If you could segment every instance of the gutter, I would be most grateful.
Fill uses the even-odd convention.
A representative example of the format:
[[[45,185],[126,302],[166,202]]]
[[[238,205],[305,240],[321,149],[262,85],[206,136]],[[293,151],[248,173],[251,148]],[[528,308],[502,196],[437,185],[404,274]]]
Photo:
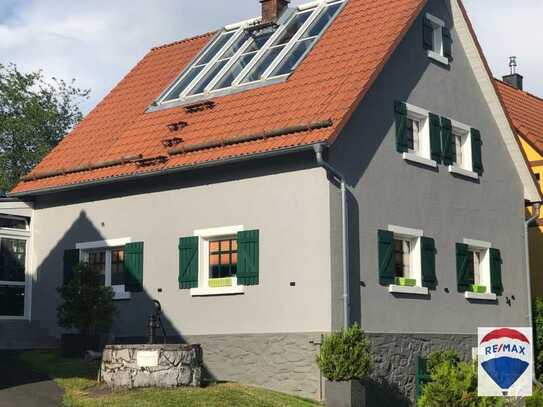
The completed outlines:
[[[344,319],[343,324],[344,328],[348,328],[350,325],[350,308],[349,271],[349,255],[348,226],[347,193],[346,182],[344,176],[323,158],[324,145],[322,143],[314,145],[314,149],[317,163],[331,174],[340,182],[341,188],[342,212],[342,257],[343,279],[343,313]]]
[[[80,189],[95,186],[100,186],[122,182],[142,179],[157,176],[171,174],[182,173],[199,169],[205,169],[224,165],[233,164],[256,159],[269,158],[313,150],[314,143],[308,145],[286,148],[260,153],[249,154],[225,159],[216,160],[190,165],[176,167],[163,170],[159,170],[139,173],[107,178],[74,184],[28,191],[12,193],[8,193],[8,198],[17,198],[37,196]]]

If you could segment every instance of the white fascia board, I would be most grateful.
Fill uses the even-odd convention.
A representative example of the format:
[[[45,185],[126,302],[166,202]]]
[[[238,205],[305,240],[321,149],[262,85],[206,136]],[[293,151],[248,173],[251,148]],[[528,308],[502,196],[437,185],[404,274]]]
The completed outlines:
[[[254,24],[260,21],[261,19],[260,17],[257,17],[253,18],[236,23],[231,24],[224,27],[225,30],[228,31],[234,30],[243,27],[243,26],[247,26],[251,24]]]
[[[451,6],[454,26],[480,88],[492,114],[508,151],[516,169],[521,179],[524,189],[524,198],[531,202],[539,202],[541,198],[538,188],[535,183],[510,123],[507,115],[497,93],[493,80],[486,68],[485,63],[477,45],[476,40],[471,33],[468,22],[464,16],[459,0],[451,0]]]

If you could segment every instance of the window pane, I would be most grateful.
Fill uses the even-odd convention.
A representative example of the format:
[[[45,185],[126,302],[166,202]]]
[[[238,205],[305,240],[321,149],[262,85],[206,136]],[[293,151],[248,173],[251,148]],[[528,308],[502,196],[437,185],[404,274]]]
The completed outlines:
[[[324,29],[330,21],[335,15],[341,6],[341,2],[328,7],[322,10],[320,14],[314,22],[310,26],[301,38],[306,38],[320,35]]]
[[[25,269],[26,247],[26,241],[24,240],[3,238],[0,241],[0,280],[7,281],[12,281],[25,282]]]
[[[169,101],[173,100],[178,99],[180,95],[185,89],[196,77],[202,70],[205,66],[200,66],[191,69],[184,77],[179,83],[170,93],[164,101]]]
[[[252,37],[252,42],[249,46],[244,52],[244,53],[248,53],[260,50],[265,44],[269,39],[275,31],[276,30],[272,31],[271,31],[260,34],[253,34]]]
[[[398,277],[404,277],[404,267],[403,244],[402,240],[396,239],[394,240],[395,248],[395,276]]]
[[[314,43],[315,39],[310,39],[298,42],[290,51],[283,60],[274,71],[271,76],[278,76],[287,74],[293,71],[294,68],[298,62],[303,57],[305,53]]]
[[[315,10],[310,10],[303,13],[298,14],[291,20],[289,24],[286,28],[274,42],[272,46],[285,44],[289,42],[313,12]]]
[[[245,83],[256,81],[261,79],[262,75],[275,59],[280,52],[282,51],[283,47],[275,47],[277,48],[272,48],[266,51],[260,60],[251,70],[247,75],[242,82]]]
[[[237,268],[237,251],[233,248],[237,248],[237,241],[234,239],[223,239],[216,241],[211,241],[209,245],[210,249],[209,260],[209,278],[211,279],[232,277],[236,274]],[[217,249],[212,252],[211,248]]]
[[[27,228],[27,223],[25,219],[17,218],[0,217],[0,228],[6,228],[17,229],[26,230]]]
[[[124,267],[124,250],[120,248],[112,249],[112,254],[111,277],[111,285],[122,285],[126,283],[126,279]]]
[[[216,62],[209,72],[203,77],[193,90],[189,92],[189,95],[193,95],[203,93],[204,90],[226,64],[229,60],[223,60]]]
[[[0,286],[0,316],[24,316],[24,302],[25,290],[24,286]]]
[[[197,65],[206,64],[210,62],[215,56],[233,36],[235,32],[229,32],[231,33],[222,34],[208,50],[197,62]]]
[[[223,59],[231,58],[245,43],[250,38],[250,34],[248,32],[244,31],[224,53],[220,58]]]
[[[231,86],[233,82],[242,71],[252,60],[255,56],[257,52],[249,54],[242,55],[238,61],[232,65],[232,66],[227,72],[223,78],[215,87],[215,89],[221,89],[226,88]]]
[[[99,274],[98,278],[100,283],[105,285],[105,251],[90,251],[87,253],[88,259],[87,263],[89,268]]]

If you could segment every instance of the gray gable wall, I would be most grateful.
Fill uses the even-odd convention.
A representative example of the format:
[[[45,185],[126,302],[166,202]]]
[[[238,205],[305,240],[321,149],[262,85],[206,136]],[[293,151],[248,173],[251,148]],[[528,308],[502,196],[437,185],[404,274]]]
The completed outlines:
[[[351,233],[352,316],[369,332],[436,333],[458,333],[475,334],[478,326],[514,325],[523,326],[528,324],[524,225],[523,187],[485,101],[454,29],[448,0],[431,0],[425,10],[445,21],[452,31],[454,59],[448,68],[429,59],[422,45],[422,14],[416,21],[330,151],[329,160],[346,175],[351,191],[349,202]],[[405,162],[395,147],[394,100],[401,100],[480,129],[482,134],[485,172],[479,182],[451,175],[443,164],[437,170]],[[389,224],[422,229],[425,235],[435,238],[438,287],[427,297],[395,296],[378,283],[378,268],[377,229],[386,229]],[[456,275],[455,243],[467,238],[492,242],[493,246],[502,250],[504,294],[495,302],[470,302],[457,292]],[[338,245],[340,241],[340,204],[338,191],[333,190],[331,195],[332,209],[332,252],[337,254],[332,260],[332,269],[337,270],[333,278],[333,326],[341,326],[341,259]]]

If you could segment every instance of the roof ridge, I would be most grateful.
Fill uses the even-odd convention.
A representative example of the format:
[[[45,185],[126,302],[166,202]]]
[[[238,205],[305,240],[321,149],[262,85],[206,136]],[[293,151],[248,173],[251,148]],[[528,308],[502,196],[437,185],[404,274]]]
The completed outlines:
[[[521,90],[515,87],[504,81],[497,78],[494,78],[494,80],[503,84],[514,90],[538,100],[538,101],[543,102],[543,97],[538,96],[524,90]]]
[[[209,31],[209,32],[191,37],[190,37],[172,42],[171,43],[167,43],[157,46],[151,48],[151,51],[153,51],[174,46],[179,44],[188,42],[202,38],[209,36],[210,36],[216,33],[216,31]]]

